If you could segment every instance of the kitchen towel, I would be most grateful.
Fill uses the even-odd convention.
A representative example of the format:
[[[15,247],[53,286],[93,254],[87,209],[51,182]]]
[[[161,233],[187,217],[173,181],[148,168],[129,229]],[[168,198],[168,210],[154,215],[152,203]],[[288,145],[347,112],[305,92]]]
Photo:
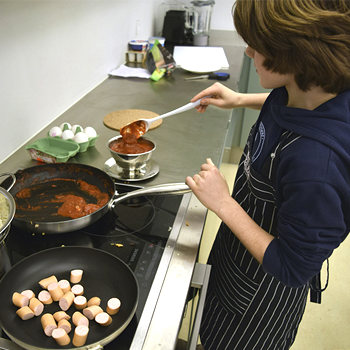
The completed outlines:
[[[109,72],[109,75],[123,77],[133,77],[144,78],[149,79],[151,75],[149,71],[147,69],[141,68],[135,68],[129,67],[123,64],[120,67]]]

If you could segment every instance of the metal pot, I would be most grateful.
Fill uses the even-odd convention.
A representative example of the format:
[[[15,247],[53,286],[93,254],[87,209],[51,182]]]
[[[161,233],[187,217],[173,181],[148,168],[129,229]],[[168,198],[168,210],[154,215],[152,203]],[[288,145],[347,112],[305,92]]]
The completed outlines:
[[[11,267],[11,263],[9,255],[6,244],[6,239],[8,235],[10,227],[9,225],[8,227],[4,232],[2,235],[0,242],[0,279],[9,271]]]
[[[6,241],[15,212],[16,207],[15,202],[12,196],[8,191],[12,188],[16,180],[15,176],[10,173],[0,174],[0,177],[5,176],[11,176],[12,182],[7,190],[1,187],[0,188],[0,195],[4,196],[8,206],[9,213],[7,219],[0,228],[0,280],[6,272],[10,270],[11,264],[9,256],[6,245]]]
[[[79,230],[99,220],[116,202],[124,200],[133,196],[150,195],[159,195],[182,194],[190,191],[189,187],[184,183],[153,186],[133,191],[120,195],[115,192],[115,184],[111,177],[104,172],[96,168],[87,165],[70,163],[56,163],[36,166],[22,170],[16,173],[16,182],[11,190],[11,194],[17,199],[16,194],[21,190],[32,187],[40,187],[40,191],[25,199],[29,204],[31,208],[42,208],[39,210],[29,210],[22,212],[19,210],[17,205],[16,215],[13,219],[13,225],[22,229],[37,233],[64,233]],[[74,219],[67,218],[57,215],[57,211],[61,203],[49,202],[58,194],[62,194],[63,188],[56,179],[64,179],[64,182],[68,182],[72,185],[70,191],[76,191],[78,196],[85,196],[76,184],[76,180],[82,180],[99,188],[100,191],[108,194],[109,198],[109,202],[96,211],[92,213],[82,217]]]
[[[9,230],[9,227],[12,221],[15,214],[16,207],[15,202],[13,197],[9,192],[14,185],[16,181],[16,177],[11,173],[2,173],[1,175],[0,173],[0,177],[6,176],[10,176],[12,179],[12,183],[8,186],[7,190],[1,187],[0,188],[0,193],[4,196],[6,200],[8,205],[9,211],[8,217],[5,223],[4,222],[2,226],[0,226],[0,241],[6,235]]]

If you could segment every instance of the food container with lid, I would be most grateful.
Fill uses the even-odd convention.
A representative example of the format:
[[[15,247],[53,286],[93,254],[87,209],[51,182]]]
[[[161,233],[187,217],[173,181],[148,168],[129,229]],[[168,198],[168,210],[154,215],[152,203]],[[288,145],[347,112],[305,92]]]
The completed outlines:
[[[165,43],[165,39],[164,37],[154,36],[148,39],[149,44],[149,48],[151,49],[156,41],[157,39],[159,43],[160,43],[163,47]]]
[[[146,51],[148,46],[148,41],[146,40],[132,40],[128,42],[130,43],[129,44],[130,50],[137,51]]]

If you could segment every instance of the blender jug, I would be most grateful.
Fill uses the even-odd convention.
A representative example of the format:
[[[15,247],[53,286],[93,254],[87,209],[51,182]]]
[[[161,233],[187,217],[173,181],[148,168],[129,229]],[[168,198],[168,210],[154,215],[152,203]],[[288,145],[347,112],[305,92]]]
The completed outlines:
[[[193,28],[193,44],[196,46],[207,46],[209,42],[209,34],[211,18],[212,10],[214,4],[215,4],[214,0],[199,0],[191,2],[193,6],[194,13]]]

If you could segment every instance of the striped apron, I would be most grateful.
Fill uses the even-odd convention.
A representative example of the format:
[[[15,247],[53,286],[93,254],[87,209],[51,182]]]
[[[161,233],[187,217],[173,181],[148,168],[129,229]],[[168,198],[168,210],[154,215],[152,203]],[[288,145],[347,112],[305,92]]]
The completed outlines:
[[[209,258],[208,264],[212,265],[212,269],[200,332],[201,341],[205,350],[282,350],[290,348],[295,338],[300,321],[304,312],[310,283],[300,288],[293,288],[283,285],[270,275],[266,274],[260,265],[223,222],[220,227]],[[238,170],[232,197],[241,205],[254,221],[267,231],[276,237],[277,218],[276,213],[274,181],[279,156],[280,152],[299,137],[287,131],[281,137],[280,142],[263,167],[262,174],[257,173],[251,166],[252,139],[255,133],[253,128],[248,139]]]

